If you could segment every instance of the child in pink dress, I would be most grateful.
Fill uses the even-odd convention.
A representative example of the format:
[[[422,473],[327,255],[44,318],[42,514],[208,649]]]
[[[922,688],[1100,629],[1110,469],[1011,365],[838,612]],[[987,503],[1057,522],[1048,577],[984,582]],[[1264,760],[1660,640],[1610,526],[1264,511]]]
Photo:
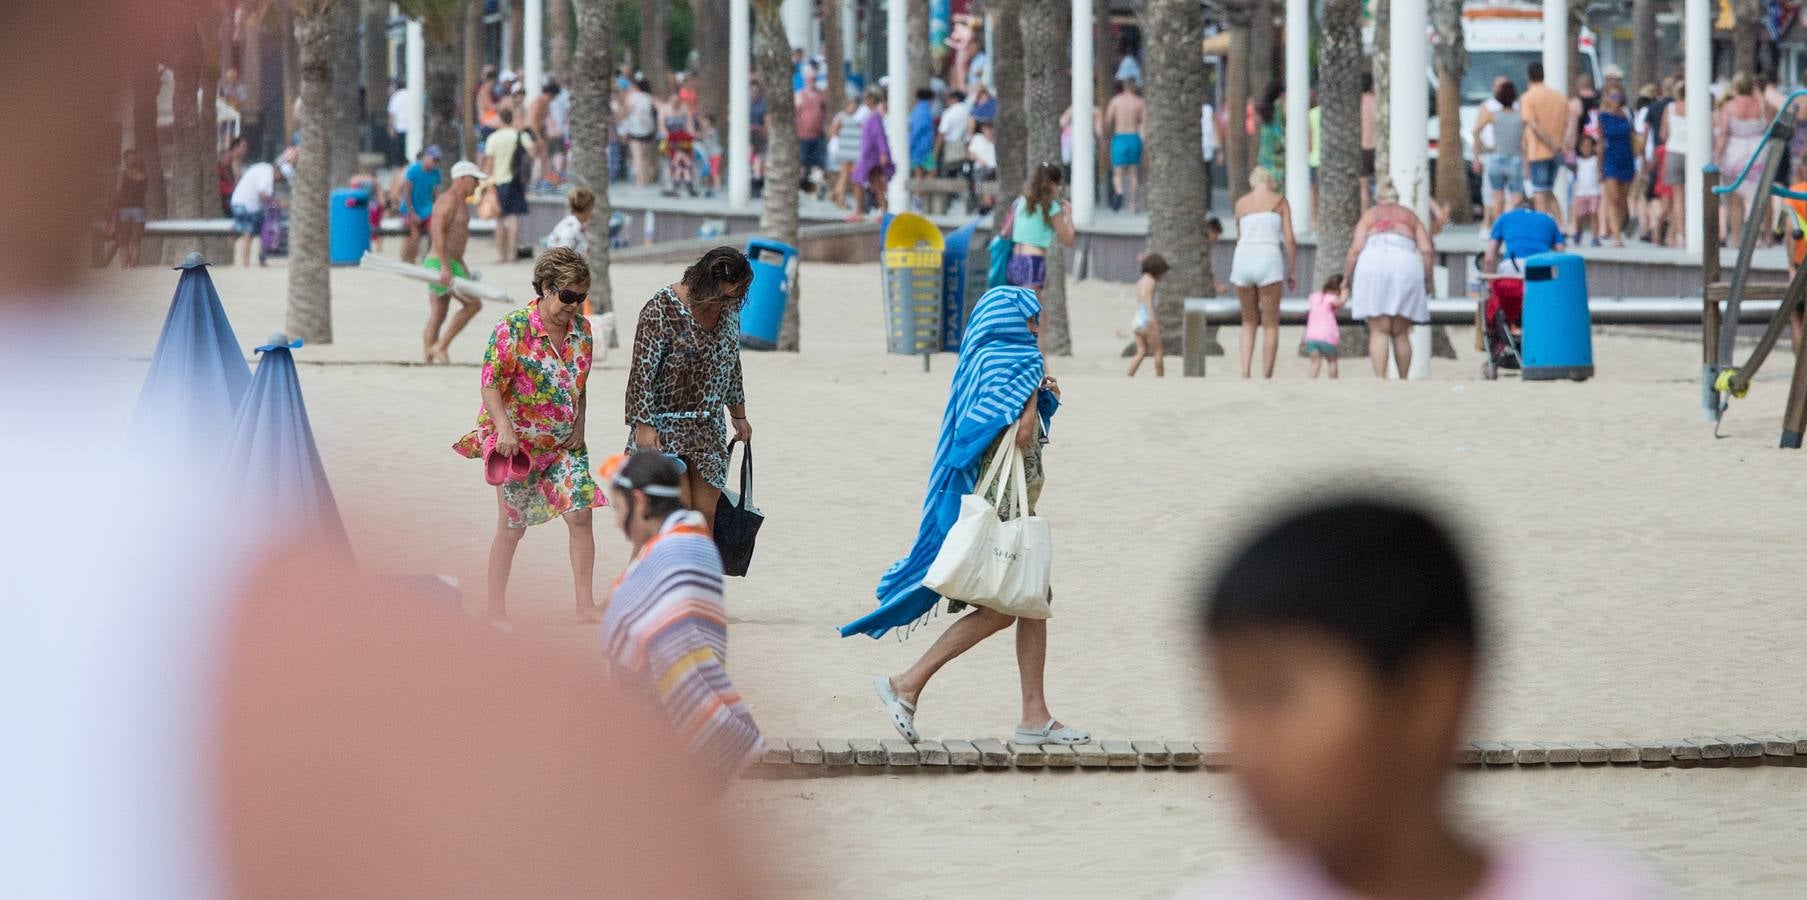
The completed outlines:
[[[1448,529],[1424,511],[1389,500],[1346,497],[1301,507],[1249,537],[1202,593],[1205,648],[1234,774],[1253,819],[1275,846],[1267,857],[1246,873],[1180,891],[1182,898],[1284,898],[1288,900],[1352,900],[1377,897],[1463,898],[1467,900],[1627,900],[1666,895],[1637,865],[1576,840],[1542,835],[1536,841],[1484,839],[1464,828],[1450,777],[1485,658],[1487,632],[1465,555]]]
[[[1341,305],[1342,274],[1329,276],[1321,291],[1310,295],[1304,343],[1305,349],[1312,355],[1311,376],[1315,380],[1327,359],[1330,379],[1338,379],[1338,367],[1340,332],[1335,313]]]

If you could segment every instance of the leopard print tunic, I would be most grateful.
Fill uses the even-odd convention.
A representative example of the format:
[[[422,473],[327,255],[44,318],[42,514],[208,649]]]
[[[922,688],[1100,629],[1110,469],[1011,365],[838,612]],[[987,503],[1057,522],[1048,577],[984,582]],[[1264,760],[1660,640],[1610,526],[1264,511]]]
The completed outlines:
[[[626,395],[627,451],[635,450],[633,429],[642,423],[654,427],[666,452],[676,454],[714,487],[724,488],[728,465],[724,408],[745,404],[739,348],[739,310],[725,310],[714,329],[703,329],[670,285],[660,290],[643,308],[638,319]]]

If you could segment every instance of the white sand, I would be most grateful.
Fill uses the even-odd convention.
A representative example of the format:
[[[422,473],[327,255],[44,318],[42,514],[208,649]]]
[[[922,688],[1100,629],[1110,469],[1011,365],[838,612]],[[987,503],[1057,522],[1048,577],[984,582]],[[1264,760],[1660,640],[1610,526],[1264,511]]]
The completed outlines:
[[[1071,291],[1077,357],[1053,361],[1067,400],[1053,427],[1042,512],[1054,521],[1058,599],[1047,682],[1056,713],[1105,737],[1213,738],[1193,628],[1197,578],[1240,532],[1301,492],[1358,489],[1425,495],[1457,517],[1481,561],[1496,643],[1477,736],[1520,739],[1666,737],[1807,727],[1797,668],[1807,617],[1801,598],[1806,455],[1774,449],[1791,357],[1780,351],[1715,442],[1698,409],[1698,345],[1680,336],[1595,335],[1597,378],[1587,384],[1479,383],[1468,334],[1456,335],[1460,362],[1436,361],[1430,382],[1380,384],[1350,360],[1340,381],[1309,382],[1288,328],[1275,383],[1226,378],[1235,364],[1213,358],[1213,378],[1152,380],[1125,381],[1117,354],[1133,310],[1126,286],[1085,283]],[[759,453],[756,499],[769,516],[751,578],[730,584],[734,676],[766,731],[776,736],[883,736],[890,730],[867,685],[872,674],[901,670],[942,627],[938,622],[907,643],[837,638],[834,628],[871,608],[874,580],[912,541],[953,357],[922,374],[919,359],[883,355],[878,268],[811,265],[804,274],[804,355],[746,355],[745,370]],[[772,841],[785,894],[1091,895],[1108,886],[1146,897],[1244,856],[1252,843],[1219,775],[1078,774],[1054,776],[867,777],[744,784],[731,796]],[[313,426],[349,529],[372,569],[459,574],[477,606],[495,503],[476,466],[447,447],[473,424],[477,368],[493,305],[453,347],[453,368],[396,365],[418,361],[424,287],[391,275],[335,271],[337,343],[297,351]],[[1491,773],[1469,777],[1483,821],[1528,821],[1599,834],[1638,851],[1689,892],[1777,895],[1807,867],[1781,836],[1799,808],[1800,770]],[[919,723],[931,738],[1001,735],[1017,716],[1015,661],[1008,638],[992,640],[946,670],[927,692]],[[510,600],[523,637],[559,651],[591,652],[594,632],[572,624],[562,528],[546,526],[523,543]],[[118,348],[108,367],[141,372],[175,281],[172,272],[106,276],[96,330]],[[616,266],[613,279],[624,316],[623,347],[594,374],[589,441],[606,454],[626,438],[619,416],[632,312],[678,267]],[[240,340],[248,349],[281,325],[286,271],[215,270]],[[597,589],[612,583],[626,549],[602,519]],[[525,286],[527,266],[484,266],[488,244],[477,243],[487,280]]]

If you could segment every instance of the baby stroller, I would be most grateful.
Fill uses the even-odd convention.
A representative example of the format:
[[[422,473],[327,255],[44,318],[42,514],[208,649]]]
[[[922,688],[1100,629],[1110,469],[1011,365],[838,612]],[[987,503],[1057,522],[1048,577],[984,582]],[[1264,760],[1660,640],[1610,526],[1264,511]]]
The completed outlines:
[[[1522,370],[1522,359],[1519,346],[1522,333],[1522,320],[1524,289],[1524,280],[1514,260],[1512,274],[1494,276],[1490,279],[1488,296],[1484,309],[1483,339],[1487,350],[1487,359],[1482,363],[1481,374],[1485,380],[1496,380],[1501,369]]]

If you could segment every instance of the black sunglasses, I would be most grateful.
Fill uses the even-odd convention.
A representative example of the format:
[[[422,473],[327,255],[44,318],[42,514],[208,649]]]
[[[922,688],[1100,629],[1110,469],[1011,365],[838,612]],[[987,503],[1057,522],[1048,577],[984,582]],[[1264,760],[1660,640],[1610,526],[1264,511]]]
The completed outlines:
[[[587,299],[587,292],[582,292],[565,289],[562,289],[557,292],[557,296],[560,301],[565,304],[574,304],[579,303]]]

